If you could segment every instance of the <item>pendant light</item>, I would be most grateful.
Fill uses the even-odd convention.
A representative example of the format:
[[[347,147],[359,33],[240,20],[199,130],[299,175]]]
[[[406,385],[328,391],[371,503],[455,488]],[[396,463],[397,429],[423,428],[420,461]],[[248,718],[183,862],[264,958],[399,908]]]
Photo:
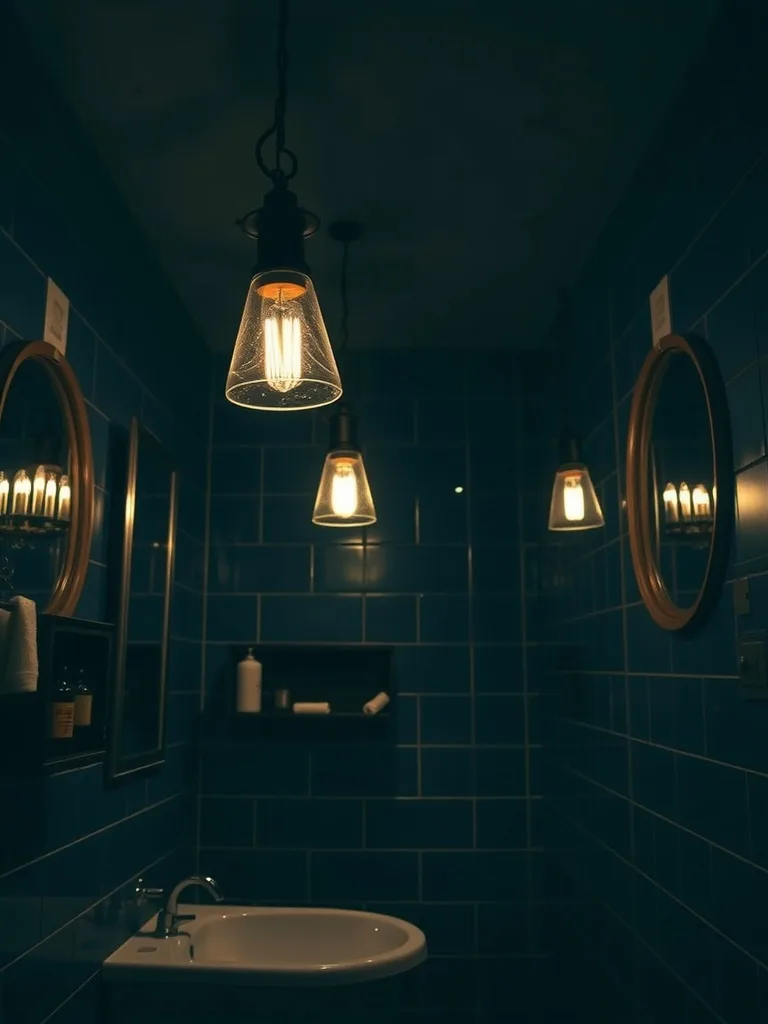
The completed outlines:
[[[572,439],[561,454],[561,463],[555,474],[550,507],[548,527],[550,531],[582,531],[604,526],[604,517],[587,467],[581,459],[577,444]]]
[[[257,260],[248,291],[226,383],[225,396],[235,404],[254,409],[284,411],[314,408],[336,401],[342,393],[340,377],[304,255],[304,239],[318,231],[319,218],[298,206],[297,198],[287,186],[297,171],[297,156],[285,146],[285,121],[287,98],[287,46],[288,0],[280,0],[277,51],[278,94],[275,102],[273,123],[256,142],[257,165],[273,184],[261,207],[248,213],[238,222],[246,235],[257,240]],[[275,139],[274,166],[268,166],[263,155],[268,140]]]
[[[312,519],[316,525],[332,527],[359,527],[373,524],[376,520],[376,513],[357,436],[357,419],[348,404],[342,403],[330,418],[330,443],[323,467]],[[328,230],[333,239],[343,244],[341,271],[342,335],[341,353],[345,355],[348,345],[348,268],[349,244],[362,236],[362,227],[358,222],[347,221],[331,224]]]

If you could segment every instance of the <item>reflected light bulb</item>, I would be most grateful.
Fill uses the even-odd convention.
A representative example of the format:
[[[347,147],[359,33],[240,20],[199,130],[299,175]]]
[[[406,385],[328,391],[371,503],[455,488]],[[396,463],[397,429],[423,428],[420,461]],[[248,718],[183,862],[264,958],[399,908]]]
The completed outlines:
[[[62,520],[69,520],[71,515],[71,489],[66,475],[62,475],[59,492],[58,518]]]
[[[10,482],[3,472],[0,472],[0,515],[5,515],[8,511],[8,503],[10,487]]]
[[[358,505],[358,492],[357,483],[354,472],[354,460],[344,458],[335,460],[334,474],[331,489],[331,507],[334,514],[342,518],[348,518],[356,513]]]
[[[679,491],[679,500],[681,513],[683,519],[690,519],[692,511],[691,496],[689,487],[686,482],[682,482]]]
[[[711,515],[710,497],[706,487],[700,483],[694,487],[692,494],[693,513],[696,518],[708,519]]]
[[[672,524],[678,522],[679,518],[678,495],[674,485],[670,481],[666,486],[663,493],[663,500],[666,522]]]
[[[28,511],[31,488],[31,481],[24,469],[18,471],[14,479],[13,489],[12,508],[13,514],[25,515]]]
[[[563,496],[565,518],[570,522],[579,522],[584,519],[585,513],[584,493],[580,475],[573,475],[565,478]]]
[[[55,474],[49,472],[45,486],[44,499],[44,506],[43,513],[46,518],[53,518],[55,514],[55,509],[57,489],[57,482]]]
[[[34,476],[32,491],[32,500],[31,511],[32,515],[38,516],[43,514],[46,474],[43,466],[38,466]]]

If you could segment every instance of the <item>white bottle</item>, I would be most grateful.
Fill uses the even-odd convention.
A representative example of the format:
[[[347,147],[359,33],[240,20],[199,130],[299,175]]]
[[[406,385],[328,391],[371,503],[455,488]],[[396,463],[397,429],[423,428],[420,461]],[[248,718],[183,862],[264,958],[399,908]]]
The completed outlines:
[[[237,664],[237,698],[236,703],[238,712],[251,713],[261,712],[262,682],[262,665],[253,657],[253,648],[248,648],[248,652],[245,658]]]

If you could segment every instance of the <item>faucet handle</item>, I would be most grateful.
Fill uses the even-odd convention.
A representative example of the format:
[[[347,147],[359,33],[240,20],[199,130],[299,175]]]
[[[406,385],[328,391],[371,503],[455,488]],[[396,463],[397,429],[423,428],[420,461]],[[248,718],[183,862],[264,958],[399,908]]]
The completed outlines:
[[[136,905],[140,907],[146,904],[147,900],[161,900],[164,895],[164,889],[156,887],[149,887],[144,885],[143,879],[139,878],[136,885],[135,892],[135,899]]]

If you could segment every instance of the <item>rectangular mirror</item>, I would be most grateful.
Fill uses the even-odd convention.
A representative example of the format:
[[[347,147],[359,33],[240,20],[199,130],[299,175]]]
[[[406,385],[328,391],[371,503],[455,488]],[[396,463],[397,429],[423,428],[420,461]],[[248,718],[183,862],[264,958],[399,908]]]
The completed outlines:
[[[112,519],[108,580],[108,615],[115,623],[115,664],[109,716],[107,772],[112,780],[154,766],[164,761],[165,704],[175,545],[177,498],[177,474],[169,451],[134,419],[128,432],[115,431],[112,439],[110,492]]]

